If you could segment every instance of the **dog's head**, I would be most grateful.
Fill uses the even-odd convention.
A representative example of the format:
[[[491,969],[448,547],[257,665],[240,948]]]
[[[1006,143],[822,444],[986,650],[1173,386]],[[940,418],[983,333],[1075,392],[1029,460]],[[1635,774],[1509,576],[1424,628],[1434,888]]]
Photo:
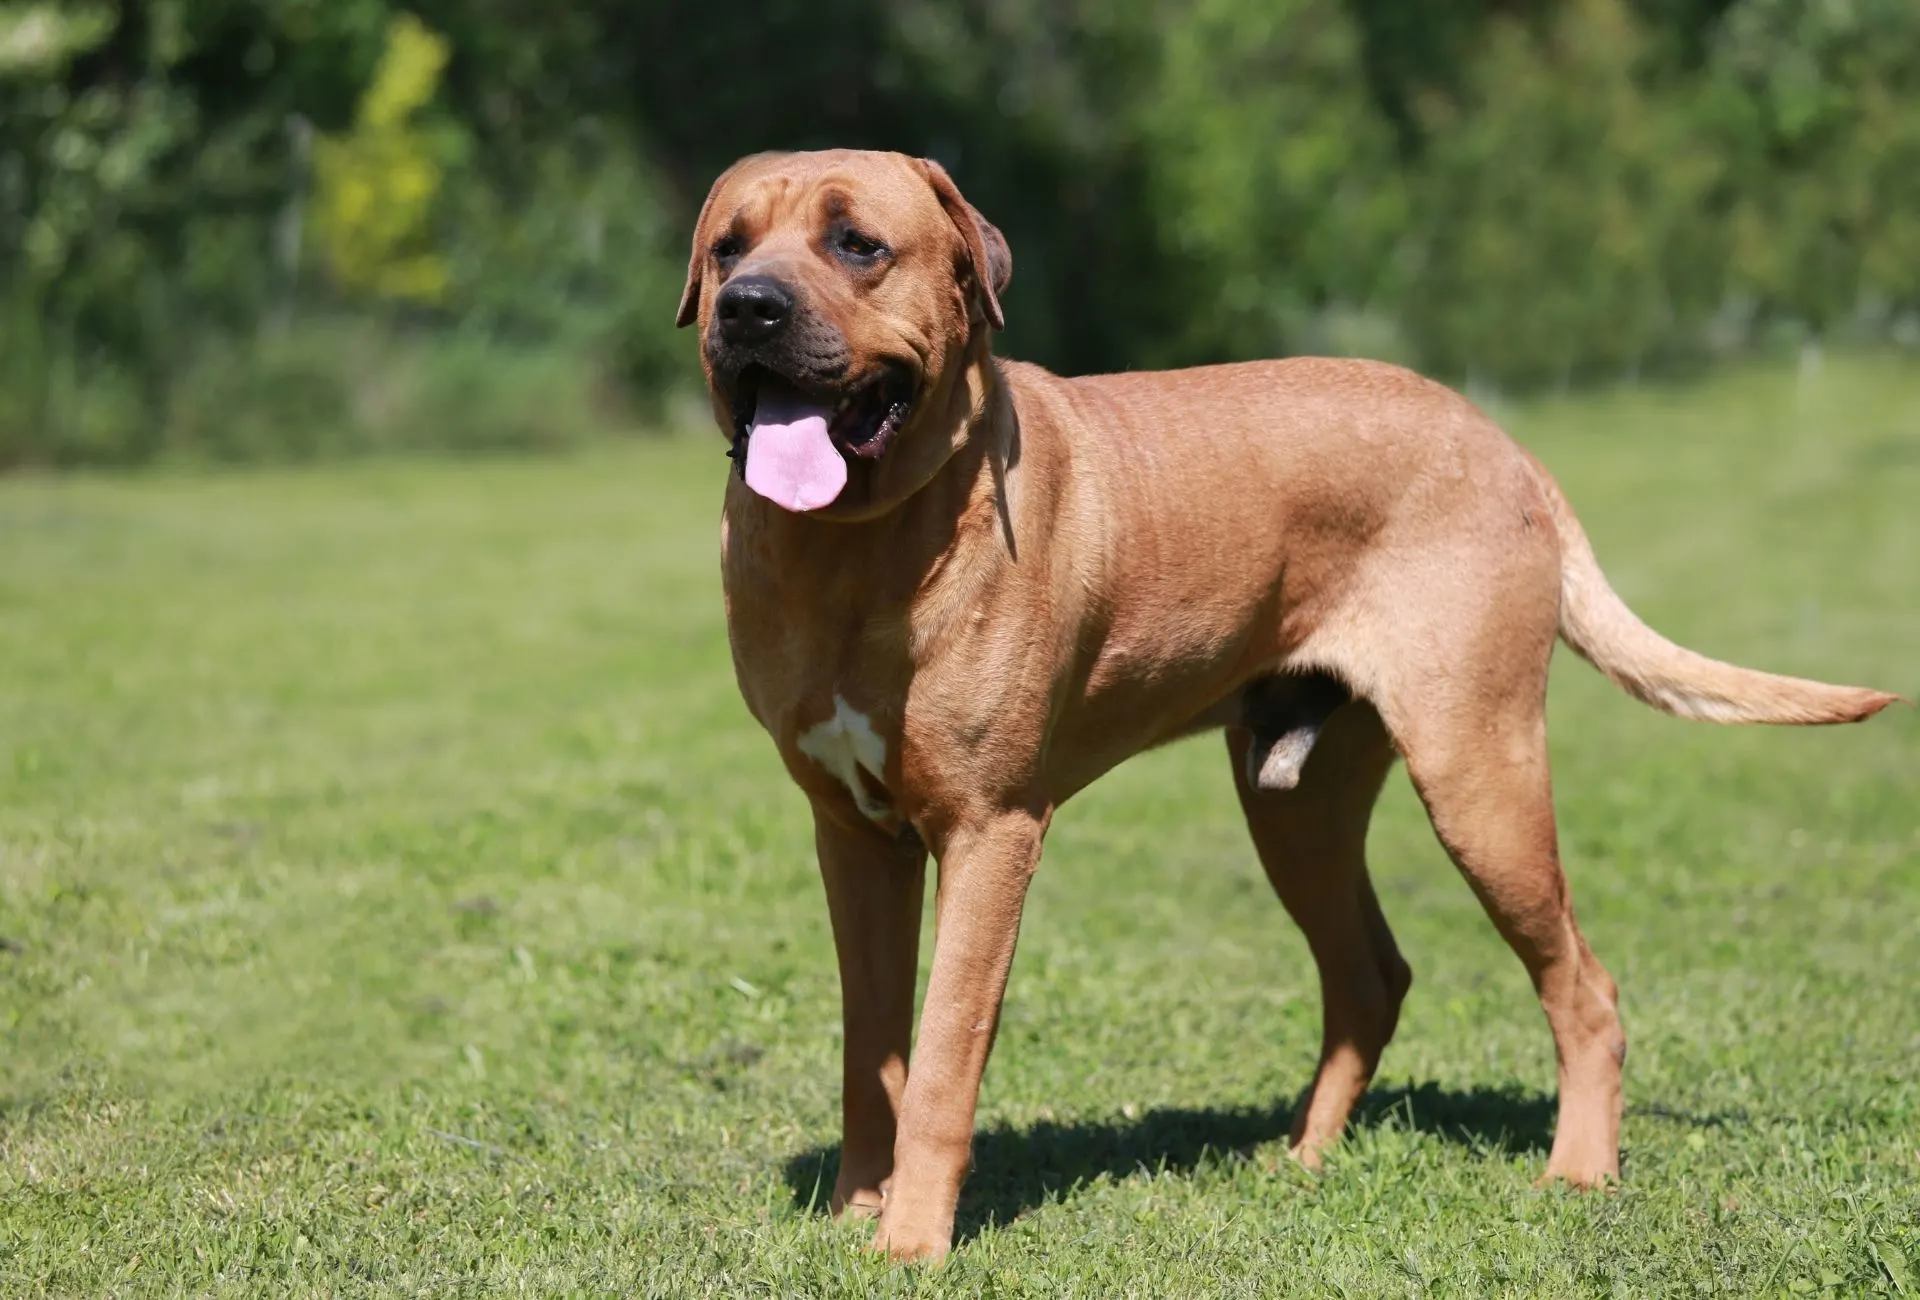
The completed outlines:
[[[939,164],[894,153],[834,152],[754,155],[735,164],[714,183],[697,223],[677,324],[701,326],[702,358],[716,419],[743,458],[747,486],[788,510],[856,518],[888,509],[924,484],[959,445],[984,393],[988,330],[1003,325],[999,298],[1011,274],[1011,257],[1003,236],[966,201]]]

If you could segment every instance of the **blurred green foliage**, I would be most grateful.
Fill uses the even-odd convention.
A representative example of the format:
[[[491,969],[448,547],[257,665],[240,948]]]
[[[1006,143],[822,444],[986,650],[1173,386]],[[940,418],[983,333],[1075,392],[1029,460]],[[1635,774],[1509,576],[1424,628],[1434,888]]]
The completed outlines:
[[[320,232],[336,282],[351,291],[397,300],[436,304],[447,298],[448,270],[431,229],[445,174],[440,155],[448,151],[416,120],[435,95],[449,54],[447,42],[404,13],[390,21],[383,56],[361,99],[351,132],[318,140],[315,161]]]
[[[739,154],[770,147],[875,146],[939,157],[1011,239],[1017,268],[1005,349],[1071,371],[1334,349],[1394,357],[1489,387],[1561,385],[1670,368],[1760,341],[1911,337],[1920,305],[1920,7],[1911,0],[1279,0],[766,0],[724,14],[690,0],[419,0],[0,0],[0,464],[138,461],[177,450],[302,456],[340,445],[538,445],[570,438],[562,410],[591,426],[615,402],[652,401],[687,374],[694,349],[669,328],[691,217],[711,177]],[[431,411],[389,420],[393,388],[462,393],[461,429],[434,428]],[[566,393],[520,396],[509,385],[566,375]],[[431,381],[399,374],[396,361],[446,371]]]

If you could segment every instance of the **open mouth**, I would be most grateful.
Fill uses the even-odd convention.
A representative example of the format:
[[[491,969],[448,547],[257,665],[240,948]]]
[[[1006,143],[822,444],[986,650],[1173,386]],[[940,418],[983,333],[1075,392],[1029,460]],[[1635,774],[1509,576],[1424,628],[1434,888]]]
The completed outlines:
[[[733,452],[749,488],[791,511],[817,510],[835,500],[847,482],[847,456],[871,461],[882,456],[912,413],[914,379],[907,367],[891,362],[866,379],[839,390],[800,384],[759,364],[748,366],[735,382],[733,401],[735,444]]]
[[[870,460],[883,454],[912,411],[913,378],[904,365],[888,362],[881,370],[864,381],[845,389],[829,389],[795,382],[759,364],[747,366],[736,383],[733,404],[736,434],[749,435],[765,404],[783,414],[798,408],[812,408],[826,417],[827,432],[833,443],[848,454]]]

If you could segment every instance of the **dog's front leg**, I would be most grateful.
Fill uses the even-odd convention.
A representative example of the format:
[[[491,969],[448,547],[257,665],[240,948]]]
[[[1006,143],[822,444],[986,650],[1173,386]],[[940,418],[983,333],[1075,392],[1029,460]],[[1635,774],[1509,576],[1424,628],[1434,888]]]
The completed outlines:
[[[864,819],[841,821],[846,814],[815,806],[816,845],[827,896],[841,979],[843,1010],[843,1140],[841,1162],[831,1199],[832,1214],[878,1215],[893,1163],[899,1111],[907,1079],[927,851],[916,840],[888,834]]]
[[[874,1245],[897,1257],[940,1259],[949,1251],[959,1190],[970,1167],[975,1110],[983,1073],[993,1041],[1028,886],[1039,859],[1048,812],[1014,811],[967,819],[933,845],[939,860],[934,957],[911,1074],[906,1087],[894,1152],[893,1171]]]

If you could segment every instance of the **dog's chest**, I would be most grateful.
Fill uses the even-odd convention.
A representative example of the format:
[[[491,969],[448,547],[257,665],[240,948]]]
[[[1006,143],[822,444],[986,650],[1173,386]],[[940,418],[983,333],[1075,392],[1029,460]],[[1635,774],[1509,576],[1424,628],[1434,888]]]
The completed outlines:
[[[731,625],[740,685],[749,706],[782,751],[791,774],[811,796],[837,802],[849,800],[861,816],[885,824],[897,815],[893,784],[899,772],[905,690],[895,686],[892,659],[860,627],[836,628],[794,616],[783,626],[756,616],[735,619]]]
[[[914,823],[947,793],[939,776],[948,766],[944,741],[956,732],[955,713],[971,716],[991,693],[976,680],[976,670],[994,683],[994,663],[967,654],[972,642],[960,636],[936,666],[916,661],[912,592],[886,592],[875,579],[883,558],[868,549],[850,556],[776,544],[764,528],[743,526],[723,531],[723,561],[729,633],[739,685],[750,710],[779,747],[789,772],[810,797],[893,831]],[[964,666],[957,677],[945,668]]]
[[[895,812],[886,785],[888,745],[869,714],[861,712],[836,691],[833,697],[833,712],[829,717],[799,731],[794,745],[800,753],[846,787],[860,813],[877,823],[889,819]]]

